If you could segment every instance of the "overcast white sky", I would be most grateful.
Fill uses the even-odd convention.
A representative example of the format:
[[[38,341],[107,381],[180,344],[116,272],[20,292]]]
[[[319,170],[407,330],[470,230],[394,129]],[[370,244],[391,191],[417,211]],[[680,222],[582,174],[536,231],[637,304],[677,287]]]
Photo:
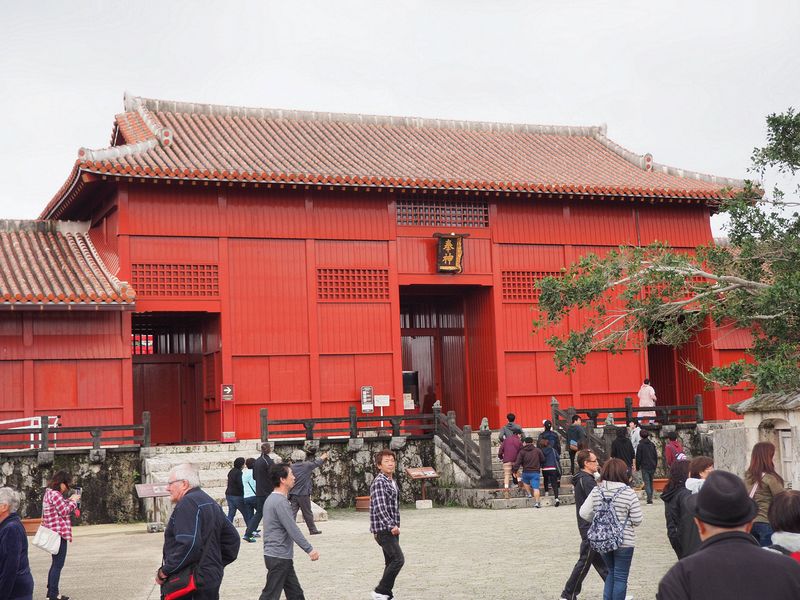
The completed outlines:
[[[545,124],[608,125],[608,137],[636,153],[652,153],[656,162],[729,177],[744,178],[753,147],[764,143],[764,116],[800,105],[800,3],[796,0],[654,1],[522,0],[366,0],[158,1],[18,1],[0,7],[0,162],[6,170],[0,196],[0,218],[35,218],[66,179],[80,147],[107,147],[115,114],[121,111],[124,90],[147,97],[250,106]]]

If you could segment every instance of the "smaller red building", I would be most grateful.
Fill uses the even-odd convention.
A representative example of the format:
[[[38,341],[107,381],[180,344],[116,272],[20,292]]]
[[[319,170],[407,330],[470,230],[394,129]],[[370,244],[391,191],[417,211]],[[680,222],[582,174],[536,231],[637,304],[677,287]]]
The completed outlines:
[[[60,415],[63,422],[71,426],[132,423],[140,419],[133,414],[131,368],[130,324],[135,298],[133,290],[110,273],[90,239],[88,222],[43,221],[0,221],[0,383],[0,421],[38,415]]]

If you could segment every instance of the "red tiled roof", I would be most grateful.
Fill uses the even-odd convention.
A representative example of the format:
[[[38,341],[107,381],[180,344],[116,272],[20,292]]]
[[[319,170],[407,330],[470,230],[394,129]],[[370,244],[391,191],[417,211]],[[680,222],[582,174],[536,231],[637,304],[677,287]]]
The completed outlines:
[[[103,263],[89,238],[88,223],[57,221],[26,221],[0,220],[0,309],[38,309],[49,305],[55,308],[101,308],[133,309],[135,294],[132,288],[112,275]]]
[[[117,116],[114,146],[100,151],[81,148],[73,176],[42,214],[49,217],[79,181],[78,172],[141,177],[253,182],[288,182],[308,184],[565,193],[716,200],[725,188],[741,188],[741,181],[685,171],[652,162],[652,156],[634,154],[605,137],[605,127],[570,127],[482,123],[260,109],[182,103],[125,96],[125,112]]]

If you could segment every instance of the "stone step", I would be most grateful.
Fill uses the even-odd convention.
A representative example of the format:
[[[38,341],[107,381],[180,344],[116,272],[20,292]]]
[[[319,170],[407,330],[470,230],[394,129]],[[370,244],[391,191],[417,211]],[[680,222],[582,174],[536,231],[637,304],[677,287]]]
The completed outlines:
[[[501,498],[490,500],[489,508],[494,509],[535,508],[535,502],[533,498],[521,497],[507,499]],[[554,497],[550,496],[540,496],[540,504],[542,508],[554,506]],[[571,495],[561,495],[560,493],[559,498],[561,507],[568,505],[574,505],[574,497]]]
[[[216,442],[185,445],[176,445],[154,446],[153,449],[157,455],[174,454],[193,454],[207,452],[219,452],[234,453],[238,452],[240,456],[248,456],[252,455],[257,456],[261,453],[261,444],[260,440],[254,439],[249,440],[242,440],[231,443],[216,443]]]

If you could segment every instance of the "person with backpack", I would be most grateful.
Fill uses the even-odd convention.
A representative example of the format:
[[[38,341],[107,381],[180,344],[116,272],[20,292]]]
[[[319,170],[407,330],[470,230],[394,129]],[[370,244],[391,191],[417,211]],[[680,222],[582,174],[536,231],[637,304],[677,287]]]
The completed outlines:
[[[772,536],[772,544],[766,547],[767,550],[775,551],[790,557],[800,564],[800,490],[785,490],[774,497],[768,512],[769,522],[774,532]]]
[[[561,448],[559,436],[552,429],[552,424],[550,420],[543,420],[544,431],[538,436],[537,442],[542,439],[547,439],[550,447],[554,449],[560,459],[561,452]]]
[[[644,520],[638,496],[629,486],[629,477],[627,465],[621,459],[611,458],[606,462],[601,471],[601,482],[586,499],[580,509],[580,517],[592,522],[587,533],[587,538],[592,548],[600,553],[608,568],[608,574],[605,580],[603,600],[625,600],[628,580],[635,544],[634,527],[638,527]]]
[[[567,436],[571,475],[575,475],[575,458],[577,453],[586,446],[588,436],[585,429],[582,425],[582,421],[580,415],[572,415],[571,424],[567,431]]]
[[[516,473],[522,466],[522,483],[529,497],[534,497],[534,508],[541,508],[540,499],[540,470],[545,458],[541,450],[535,446],[531,437],[525,437],[523,446],[520,450],[512,470]]]
[[[608,570],[601,556],[593,550],[586,536],[590,526],[589,522],[581,518],[579,512],[585,500],[596,486],[596,478],[599,478],[599,463],[596,455],[589,450],[584,449],[577,452],[576,459],[580,470],[572,479],[575,500],[578,529],[581,539],[578,559],[569,578],[561,594],[560,600],[576,600],[581,591],[583,582],[592,565],[605,582]]]
[[[513,467],[519,452],[522,447],[521,433],[515,433],[505,438],[501,443],[498,452],[498,457],[501,461],[503,465],[504,481],[504,488],[508,490],[512,477]]]
[[[685,453],[681,442],[678,438],[676,431],[670,431],[667,435],[668,441],[664,450],[667,468],[671,468],[673,464],[676,460],[687,460],[687,457]]]
[[[768,546],[771,542],[771,537],[773,532],[768,519],[768,513],[772,500],[776,495],[784,490],[784,482],[781,476],[776,472],[773,461],[776,447],[770,442],[759,442],[753,446],[750,465],[745,474],[744,482],[749,492],[749,496],[756,501],[758,508],[758,513],[754,521],[751,532],[762,547]]]
[[[647,504],[653,504],[653,482],[654,474],[658,464],[658,456],[656,447],[649,438],[650,434],[647,430],[640,431],[640,440],[636,448],[633,469],[634,472],[638,470],[641,474],[645,489],[647,498]]]
[[[560,506],[559,491],[559,482],[561,474],[559,467],[559,457],[549,443],[549,440],[545,438],[540,438],[538,445],[544,455],[545,459],[542,465],[542,475],[545,495],[547,493],[548,487],[552,487],[554,495],[554,501],[553,505],[556,507]]]

